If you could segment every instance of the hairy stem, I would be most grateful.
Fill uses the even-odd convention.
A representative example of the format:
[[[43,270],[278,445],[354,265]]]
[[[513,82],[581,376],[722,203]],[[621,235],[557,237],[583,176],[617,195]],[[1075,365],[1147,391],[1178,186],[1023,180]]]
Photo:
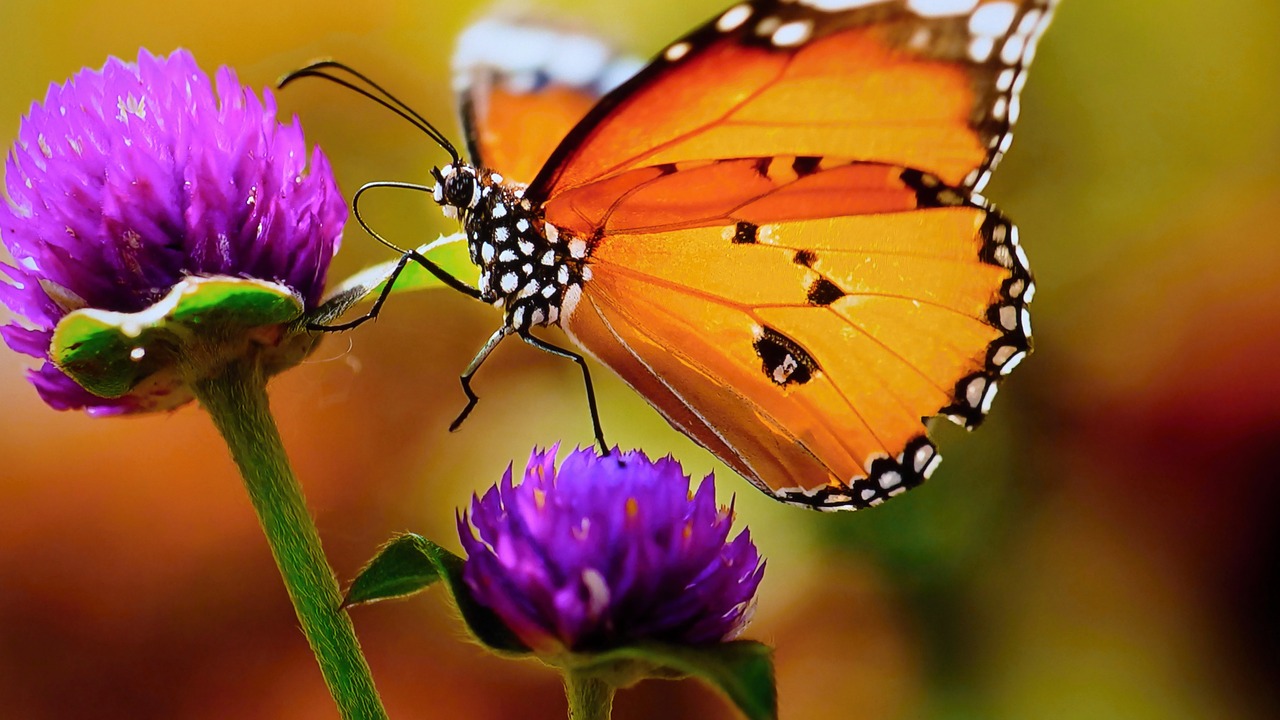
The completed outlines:
[[[304,632],[343,720],[386,720],[386,716],[348,615],[340,608],[341,598],[338,584],[323,552],[318,533],[306,506],[304,496],[290,466],[266,397],[266,375],[252,358],[230,362],[218,375],[192,382],[193,389],[227,443],[240,472]]]

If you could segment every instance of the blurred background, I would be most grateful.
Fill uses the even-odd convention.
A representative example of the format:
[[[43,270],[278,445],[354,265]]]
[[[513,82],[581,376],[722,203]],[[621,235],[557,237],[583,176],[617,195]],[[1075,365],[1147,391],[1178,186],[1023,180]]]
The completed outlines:
[[[986,192],[1016,220],[1038,276],[1035,355],[1006,383],[987,425],[971,436],[947,425],[936,435],[946,460],[928,485],[875,511],[826,517],[772,503],[675,432],[619,381],[599,372],[603,419],[612,442],[678,456],[694,475],[714,470],[770,561],[752,637],[775,645],[784,718],[1258,719],[1280,717],[1280,596],[1275,589],[1280,548],[1280,140],[1280,6],[1272,0],[1066,0],[1036,59],[1015,146]],[[206,416],[193,406],[159,417],[106,421],[47,410],[23,378],[24,359],[0,350],[0,719],[336,718],[227,453]],[[308,363],[272,383],[273,404],[334,566],[345,582],[393,532],[415,530],[455,547],[453,511],[536,445],[592,441],[579,375],[573,366],[514,343],[501,349],[476,379],[483,400],[460,433],[445,430],[464,402],[455,377],[500,320],[492,310],[444,291],[398,297],[377,323],[326,341]],[[485,9],[462,3],[60,1],[6,0],[0,7],[0,140],[8,145],[31,101],[84,66],[100,67],[107,56],[188,47],[207,70],[229,63],[257,88],[319,55],[340,58],[372,75],[453,133],[447,65],[454,36]],[[355,610],[356,624],[392,718],[564,718],[557,675],[535,664],[495,660],[467,641],[441,592]],[[290,88],[280,102],[328,152],[347,193],[369,179],[420,181],[443,154],[391,114],[315,82]],[[527,8],[581,21],[646,56],[723,7],[723,0],[522,1]],[[648,682],[619,696],[616,718],[730,718],[728,707],[698,684]],[[454,230],[421,196],[389,194],[369,205],[375,226],[405,245]],[[374,241],[352,228],[332,278],[389,257]]]

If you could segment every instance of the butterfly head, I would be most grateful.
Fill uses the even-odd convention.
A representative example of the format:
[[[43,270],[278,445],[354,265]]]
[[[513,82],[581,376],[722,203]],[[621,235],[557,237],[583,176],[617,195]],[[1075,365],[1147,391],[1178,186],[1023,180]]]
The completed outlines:
[[[439,168],[433,168],[432,174],[438,182],[433,190],[433,198],[442,208],[448,217],[457,218],[463,213],[468,213],[476,208],[480,203],[482,190],[475,168],[464,162],[454,162]]]
[[[504,310],[507,324],[514,330],[523,331],[533,326],[555,324],[572,312],[581,293],[582,285],[592,277],[587,262],[589,242],[546,222],[539,206],[524,197],[525,185],[506,179],[498,173],[457,161],[431,171],[437,182],[432,195],[447,217],[459,220],[467,237],[471,261],[481,269],[478,284],[480,299]]]

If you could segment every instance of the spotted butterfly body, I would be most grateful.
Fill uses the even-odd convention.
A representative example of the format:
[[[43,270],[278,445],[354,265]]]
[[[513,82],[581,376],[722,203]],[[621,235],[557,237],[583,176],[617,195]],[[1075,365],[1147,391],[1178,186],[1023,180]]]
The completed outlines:
[[[1016,228],[977,193],[1008,146],[1027,66],[1056,0],[759,0],[736,5],[643,64],[618,54],[593,37],[544,26],[485,20],[463,35],[454,61],[471,161],[441,167],[435,199],[465,228],[482,299],[503,309],[506,331],[525,334],[534,326],[555,325],[644,396],[668,420],[773,498],[821,510],[856,509],[880,503],[927,479],[941,460],[923,424],[936,414],[975,428],[991,406],[1000,380],[1031,350],[1028,305],[1035,290]]]

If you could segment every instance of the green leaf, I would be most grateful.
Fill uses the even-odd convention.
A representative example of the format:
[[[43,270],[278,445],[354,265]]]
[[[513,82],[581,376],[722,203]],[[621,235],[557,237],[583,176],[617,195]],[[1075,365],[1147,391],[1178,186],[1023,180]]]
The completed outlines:
[[[336,285],[318,307],[301,320],[304,324],[323,325],[332,324],[350,309],[364,302],[373,302],[378,297],[400,260],[400,258],[368,267]],[[415,251],[428,256],[449,274],[474,284],[479,271],[471,262],[466,241],[458,241],[432,247],[434,243],[418,247]],[[409,261],[397,278],[391,294],[448,287],[419,264]]]
[[[722,693],[750,720],[777,720],[777,699],[771,648],[755,641],[734,641],[708,646],[690,646],[650,643],[620,648],[590,656],[576,655],[579,661],[591,657],[589,665],[578,664],[573,671],[590,673],[593,667],[598,668],[602,676],[608,680],[615,670],[637,665],[647,668],[641,676],[664,678],[695,677]],[[614,683],[622,687],[641,678],[633,676]]]
[[[303,301],[285,286],[260,280],[228,277],[188,277],[177,283],[165,297],[147,309],[131,314],[87,308],[72,311],[57,324],[49,353],[60,369],[89,391],[102,397],[117,398],[131,393],[139,396],[139,403],[151,407],[174,407],[190,399],[175,365],[190,360],[193,347],[199,344],[206,355],[235,355],[252,343],[272,348],[272,368],[300,360],[315,345],[311,339],[283,341],[283,327],[302,313]]]
[[[378,553],[360,572],[349,588],[343,602],[344,607],[375,602],[381,600],[408,596],[426,588],[441,579],[436,563],[419,547],[420,536],[405,534],[394,538],[379,549]]]
[[[476,602],[462,576],[465,560],[427,539],[412,533],[405,533],[389,541],[358,575],[352,584],[343,603],[346,607],[415,594],[441,580],[454,600],[468,628],[481,643],[495,652],[512,655],[527,655],[529,650],[492,611]]]

